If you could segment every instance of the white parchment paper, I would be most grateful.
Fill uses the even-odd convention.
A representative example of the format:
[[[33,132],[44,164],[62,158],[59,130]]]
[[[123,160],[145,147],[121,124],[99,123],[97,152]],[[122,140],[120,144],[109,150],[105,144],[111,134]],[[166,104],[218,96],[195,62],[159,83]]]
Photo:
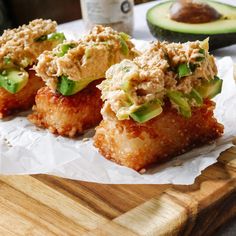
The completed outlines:
[[[144,174],[140,174],[128,168],[117,165],[103,158],[93,146],[92,141],[94,130],[90,130],[83,136],[76,139],[69,139],[54,135],[45,130],[34,127],[26,118],[26,112],[17,117],[12,117],[6,120],[0,121],[0,174],[26,174],[47,173],[67,178],[92,182],[115,184],[164,184],[168,183],[179,184],[192,184],[197,176],[207,167],[216,162],[220,153],[233,145],[232,141],[236,134],[236,87],[233,76],[233,60],[229,57],[224,57],[218,61],[219,76],[224,80],[222,93],[216,97],[217,104],[215,115],[220,122],[224,124],[225,130],[223,137],[210,145],[195,149],[183,155],[179,156],[165,164],[157,166],[149,170]]]

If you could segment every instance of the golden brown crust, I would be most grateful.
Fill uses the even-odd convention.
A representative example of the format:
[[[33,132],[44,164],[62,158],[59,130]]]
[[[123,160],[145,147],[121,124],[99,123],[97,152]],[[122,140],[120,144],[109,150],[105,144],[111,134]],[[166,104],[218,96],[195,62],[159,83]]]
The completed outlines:
[[[96,133],[94,137],[94,145],[98,148],[100,153],[107,158],[117,163],[134,169],[139,170],[153,163],[165,161],[174,156],[176,156],[189,150],[194,147],[209,143],[211,141],[221,136],[223,132],[223,125],[219,124],[213,115],[213,110],[215,106],[214,102],[210,101],[205,101],[204,106],[197,108],[193,108],[192,117],[187,119],[178,114],[176,110],[172,108],[169,104],[166,105],[162,114],[151,120],[143,124],[136,123],[132,120],[118,121],[115,116],[107,120],[103,120],[96,129]]]
[[[17,93],[16,94],[12,94],[7,91],[3,88],[0,88],[0,118],[2,118],[20,111],[22,111],[30,109],[33,105],[35,96],[39,88],[41,88],[44,84],[44,83],[41,78],[40,78],[36,76],[34,71],[30,70],[28,71],[29,75],[29,79],[25,87]]]
[[[93,82],[84,89],[76,94],[71,96],[65,96],[52,92],[48,87],[44,87],[38,91],[35,101],[36,101],[36,105],[33,108],[33,114],[29,115],[28,119],[37,126],[47,128],[53,133],[65,136],[73,137],[84,132],[85,130],[94,126],[98,124],[101,120],[101,116],[100,112],[102,105],[102,101],[100,98],[101,95],[99,89],[96,88],[96,85],[102,81],[100,80]]]

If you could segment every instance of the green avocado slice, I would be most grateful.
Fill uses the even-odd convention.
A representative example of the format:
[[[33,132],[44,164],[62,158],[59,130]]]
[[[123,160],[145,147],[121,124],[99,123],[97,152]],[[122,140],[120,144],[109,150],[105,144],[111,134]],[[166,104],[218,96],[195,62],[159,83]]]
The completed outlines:
[[[188,100],[184,95],[184,94],[178,91],[168,91],[167,94],[171,102],[178,106],[180,112],[183,116],[187,118],[191,117],[191,108],[188,102]]]
[[[65,76],[61,76],[58,78],[57,91],[60,93],[65,96],[68,96],[73,95],[85,88],[88,84],[95,80],[94,78],[89,78],[83,79],[79,81],[74,81],[67,78],[69,77]]]
[[[10,68],[11,69],[6,69],[1,72],[0,75],[0,86],[2,87],[9,92],[13,94],[17,93],[18,92],[27,84],[29,76],[27,72],[26,71],[22,69]]]
[[[55,41],[53,40],[58,41],[58,43],[61,43],[66,39],[64,33],[56,32],[54,33],[48,37],[49,42],[50,41]]]
[[[197,56],[196,61],[200,61],[199,62],[204,60],[205,58],[205,50],[204,49],[200,49],[199,52],[201,55],[202,53],[202,57],[198,57]]]
[[[56,32],[50,35],[51,36],[47,35],[43,35],[33,40],[36,42],[42,42],[47,40],[52,41],[57,41],[57,43],[61,43],[66,39],[64,33]]]
[[[123,55],[128,56],[129,52],[129,48],[126,42],[126,40],[127,40],[129,39],[129,35],[126,34],[122,32],[119,34],[119,38],[121,49],[122,54],[125,54]]]
[[[214,97],[221,92],[223,83],[223,79],[222,81],[219,77],[215,76],[214,79],[210,80],[211,81],[206,81],[199,87],[195,90],[204,98],[208,98],[210,99]]]
[[[188,94],[189,99],[194,99],[197,105],[200,106],[203,104],[203,99],[201,95],[202,94],[198,94],[200,93],[195,89],[192,89],[192,90],[189,95]]]
[[[156,5],[148,10],[146,17],[149,28],[152,34],[160,40],[166,40],[170,42],[180,42],[182,43],[188,41],[204,40],[205,38],[209,37],[210,43],[210,50],[216,49],[222,47],[230,45],[235,43],[236,33],[236,7],[226,4],[213,1],[207,0],[202,2],[209,4],[212,7],[216,9],[222,16],[220,19],[208,23],[192,24],[184,23],[175,21],[170,18],[169,13],[169,9],[173,2],[174,1],[167,1]]]
[[[130,117],[134,120],[140,123],[143,123],[148,121],[162,113],[163,108],[162,110],[161,102],[158,100],[154,100],[156,101],[152,101],[141,106],[134,112],[130,114]]]
[[[128,98],[131,102],[134,102],[132,95],[132,88],[131,90],[132,86],[131,80],[126,80],[121,86],[121,88],[126,94]]]
[[[71,49],[75,47],[76,45],[72,43],[68,43],[66,44],[62,44],[60,45],[60,49],[58,53],[56,54],[58,57],[62,57],[63,56]]]
[[[180,78],[193,74],[192,73],[192,72],[188,64],[189,63],[183,63],[179,65],[177,69],[179,79]]]
[[[48,39],[48,35],[43,35],[37,38],[33,40],[36,42],[42,42],[47,40]]]

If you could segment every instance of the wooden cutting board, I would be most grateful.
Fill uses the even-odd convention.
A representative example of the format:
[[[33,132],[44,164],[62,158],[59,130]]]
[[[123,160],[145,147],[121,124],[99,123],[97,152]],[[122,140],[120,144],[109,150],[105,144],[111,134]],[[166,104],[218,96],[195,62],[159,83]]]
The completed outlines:
[[[210,235],[223,223],[236,214],[236,146],[222,154],[217,163],[207,168],[197,179],[194,184],[189,186],[165,185],[104,185],[70,180],[44,175],[22,176],[0,176],[0,235],[8,236],[17,235],[41,235],[45,236],[58,235],[101,235],[106,236],[163,235]]]

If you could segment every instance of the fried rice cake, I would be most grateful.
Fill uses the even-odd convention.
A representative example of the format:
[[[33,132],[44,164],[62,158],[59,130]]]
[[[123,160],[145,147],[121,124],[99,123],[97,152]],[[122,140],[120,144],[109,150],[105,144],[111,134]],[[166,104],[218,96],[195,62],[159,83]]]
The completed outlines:
[[[0,54],[0,118],[4,117],[19,111],[26,110],[32,107],[37,90],[45,84],[42,79],[35,75],[35,72],[30,70],[30,69],[36,62],[39,55],[46,50],[51,50],[65,39],[63,33],[56,33],[56,27],[57,25],[55,21],[47,20],[37,19],[32,21],[27,25],[23,25],[15,29],[5,30],[3,34],[0,38],[0,43],[1,47]]]
[[[132,61],[128,60],[124,60],[120,63],[111,67],[106,74],[106,79],[99,86],[102,92],[102,97],[104,104],[102,111],[103,120],[96,129],[94,140],[94,145],[104,157],[117,163],[131,168],[138,171],[154,163],[166,161],[170,158],[186,152],[195,147],[206,144],[222,136],[224,129],[223,125],[217,122],[213,112],[215,107],[215,103],[211,99],[221,92],[222,80],[217,77],[217,68],[213,57],[208,52],[208,41],[197,41],[182,44],[162,42],[155,42],[151,46],[144,54],[136,58]]]
[[[41,88],[44,84],[43,80],[40,77],[36,76],[34,71],[30,70],[28,70],[29,78],[27,83],[26,86],[17,93],[14,94],[10,93],[3,88],[0,88],[0,117],[1,119],[5,117],[17,113],[15,112],[24,111],[30,109],[31,109],[35,101],[35,96],[39,88]]]
[[[66,41],[62,44],[57,46],[54,50],[45,52],[40,55],[35,69],[37,73],[45,82],[47,86],[40,90],[36,97],[36,103],[33,110],[33,114],[29,115],[29,120],[36,125],[42,127],[47,128],[55,134],[72,137],[82,133],[87,129],[96,126],[101,120],[101,116],[100,112],[102,105],[102,101],[100,97],[100,90],[95,87],[105,75],[106,70],[112,65],[119,62],[125,58],[132,59],[138,54],[128,35],[115,31],[109,27],[97,26],[87,35],[78,41]]]
[[[94,145],[104,157],[117,163],[131,168],[138,171],[153,163],[162,162],[170,159],[170,158],[186,152],[191,149],[209,143],[222,135],[224,129],[222,125],[217,122],[213,115],[213,110],[215,106],[214,101],[206,100],[203,106],[193,109],[191,118],[186,119],[170,106],[166,106],[160,115],[142,124],[136,122],[131,119],[129,120],[118,120],[114,115],[107,120],[103,120],[96,129],[96,133],[94,137]]]
[[[40,89],[37,94],[35,100],[36,104],[33,108],[33,112],[36,108],[37,111],[29,115],[28,118],[31,122],[40,127],[44,127],[50,130],[52,133],[57,134],[64,136],[73,137],[84,132],[85,130],[94,126],[98,124],[101,120],[101,116],[100,112],[102,105],[101,94],[100,90],[95,86],[102,81],[96,80],[91,83],[84,89],[80,92],[70,96],[64,96],[58,93],[54,93],[50,88],[46,86]]]

